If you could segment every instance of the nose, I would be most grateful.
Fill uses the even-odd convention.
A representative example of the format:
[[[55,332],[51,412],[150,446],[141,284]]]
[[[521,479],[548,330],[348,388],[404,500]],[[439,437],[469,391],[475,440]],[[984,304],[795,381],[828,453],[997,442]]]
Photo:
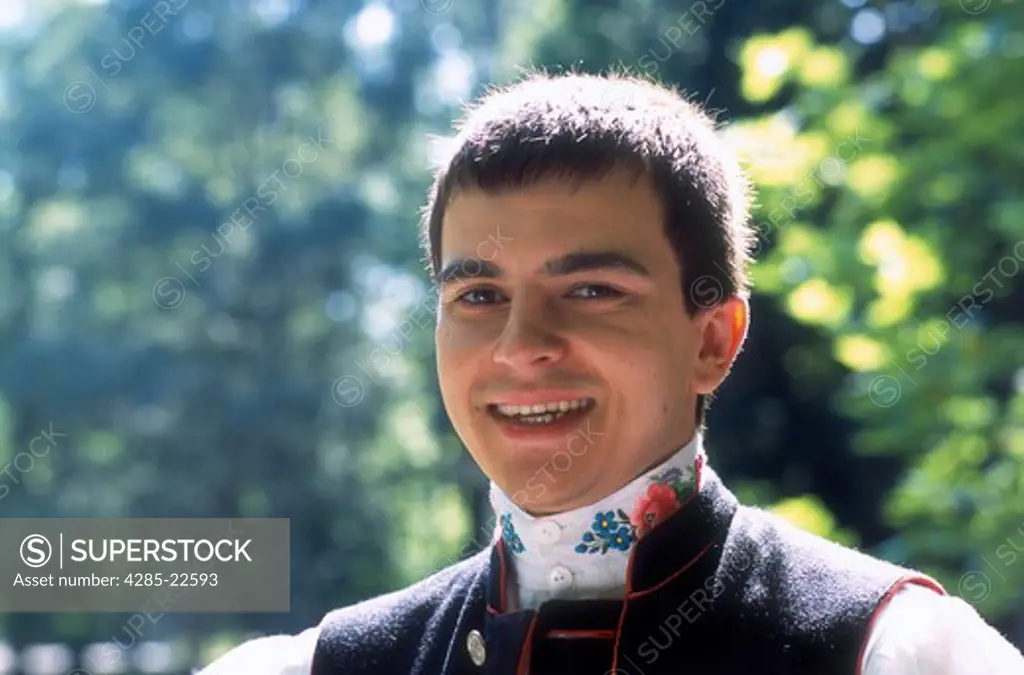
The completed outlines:
[[[536,369],[558,364],[565,358],[567,351],[567,343],[558,330],[557,319],[545,308],[537,303],[513,302],[507,315],[507,322],[494,348],[493,357],[495,362],[525,373]]]

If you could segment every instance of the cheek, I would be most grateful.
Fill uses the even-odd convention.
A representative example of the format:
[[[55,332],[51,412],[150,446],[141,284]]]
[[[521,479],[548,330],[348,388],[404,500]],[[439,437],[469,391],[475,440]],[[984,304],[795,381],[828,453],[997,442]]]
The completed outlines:
[[[462,321],[442,315],[438,323],[438,327],[435,335],[438,352],[465,358],[475,353],[484,353],[494,342],[500,334],[500,326],[496,327],[486,325],[476,321]]]
[[[600,363],[603,369],[620,373],[628,379],[638,378],[643,379],[654,378],[660,380],[665,378],[667,373],[678,373],[682,365],[690,362],[693,349],[693,338],[689,333],[672,326],[650,322],[646,324],[636,322],[631,324],[587,332],[581,331],[577,333],[577,342],[593,363]]]
[[[439,374],[442,378],[456,375],[461,369],[466,368],[467,353],[470,349],[471,340],[466,330],[462,329],[450,320],[443,319],[439,322],[435,337],[439,368]]]
[[[681,404],[688,392],[692,375],[694,346],[691,335],[666,327],[653,327],[649,330],[639,331],[623,336],[617,335],[601,340],[588,340],[586,346],[589,362],[594,364],[620,400],[619,404],[631,410],[630,418],[660,418]]]
[[[479,359],[474,357],[474,353],[480,352],[479,347],[473,348],[473,341],[469,339],[465,332],[454,326],[448,325],[440,325],[436,333],[437,362],[438,378],[442,396],[447,407],[453,416],[462,417],[468,412],[470,390],[475,380],[474,374],[478,371]]]

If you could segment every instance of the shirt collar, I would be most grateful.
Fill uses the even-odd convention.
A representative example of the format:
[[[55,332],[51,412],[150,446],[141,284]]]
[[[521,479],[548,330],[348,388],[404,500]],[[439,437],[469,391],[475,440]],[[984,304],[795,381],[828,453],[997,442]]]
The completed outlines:
[[[697,465],[705,460],[701,433],[697,432],[691,441],[660,464],[645,472],[614,493],[593,504],[557,514],[535,517],[524,511],[492,481],[490,485],[490,499],[496,522],[495,539],[503,538],[513,568],[519,604],[525,607],[535,606],[549,599],[568,599],[622,597],[625,592],[628,560],[637,540],[666,519],[699,487]]]

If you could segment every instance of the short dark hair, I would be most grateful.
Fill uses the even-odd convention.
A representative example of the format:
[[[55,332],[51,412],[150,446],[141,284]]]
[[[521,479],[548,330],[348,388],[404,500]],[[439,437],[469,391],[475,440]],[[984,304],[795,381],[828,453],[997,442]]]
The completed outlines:
[[[679,263],[687,310],[691,316],[731,296],[749,293],[748,267],[754,236],[749,224],[750,185],[736,158],[716,135],[715,120],[674,88],[627,74],[561,74],[531,73],[517,83],[488,91],[463,114],[456,136],[435,173],[421,221],[421,239],[432,280],[439,281],[441,229],[446,208],[460,188],[491,192],[528,187],[552,178],[578,183],[598,179],[616,169],[625,169],[650,178],[663,203],[665,232]],[[709,401],[699,396],[696,413],[698,426],[703,426]]]

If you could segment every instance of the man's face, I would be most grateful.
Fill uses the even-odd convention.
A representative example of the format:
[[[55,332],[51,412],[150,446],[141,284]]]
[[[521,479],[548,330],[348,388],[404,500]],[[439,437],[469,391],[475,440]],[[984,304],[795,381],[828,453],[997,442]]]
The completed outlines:
[[[455,429],[480,468],[525,510],[538,515],[569,510],[599,501],[690,440],[693,435],[696,394],[711,392],[723,378],[735,349],[732,322],[716,310],[689,317],[680,278],[680,267],[663,230],[664,215],[658,197],[647,180],[617,172],[577,188],[554,180],[523,190],[492,194],[470,190],[457,194],[445,213],[441,244],[442,285],[436,337],[441,394]]]

